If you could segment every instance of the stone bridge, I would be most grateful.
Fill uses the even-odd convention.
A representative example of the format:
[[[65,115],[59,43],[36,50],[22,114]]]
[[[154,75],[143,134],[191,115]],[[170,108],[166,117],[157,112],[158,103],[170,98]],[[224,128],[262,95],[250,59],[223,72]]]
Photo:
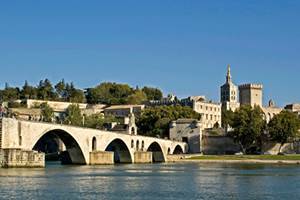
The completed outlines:
[[[65,147],[70,163],[77,164],[101,164],[124,163],[136,163],[159,162],[166,162],[168,155],[179,154],[186,153],[188,148],[186,143],[156,138],[137,135],[133,135],[99,130],[58,124],[29,121],[25,121],[8,118],[2,118],[2,131],[0,134],[0,148],[5,149],[20,149],[25,151],[30,150],[39,150],[36,145],[45,137],[59,138],[64,143]]]

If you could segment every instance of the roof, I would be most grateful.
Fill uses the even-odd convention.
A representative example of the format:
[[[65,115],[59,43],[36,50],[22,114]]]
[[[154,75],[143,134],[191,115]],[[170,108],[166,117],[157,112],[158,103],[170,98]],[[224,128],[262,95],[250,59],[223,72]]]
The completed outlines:
[[[115,105],[105,108],[105,110],[121,109],[127,109],[134,108],[138,108],[138,107],[142,109],[146,106],[144,105]]]

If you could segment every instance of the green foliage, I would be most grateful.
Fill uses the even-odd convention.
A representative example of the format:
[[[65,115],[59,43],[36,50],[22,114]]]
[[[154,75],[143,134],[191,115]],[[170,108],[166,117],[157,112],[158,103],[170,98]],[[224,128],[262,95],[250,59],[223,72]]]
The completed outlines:
[[[42,119],[44,122],[52,122],[54,116],[54,112],[52,108],[46,103],[42,103],[40,106],[41,111]]]
[[[85,118],[85,122],[84,126],[90,128],[100,129],[104,129],[106,125],[112,122],[117,122],[118,120],[113,116],[105,116],[102,114],[92,114],[94,115],[86,116]]]
[[[55,100],[57,98],[57,94],[55,93],[54,88],[53,88],[51,83],[50,80],[47,79],[43,80],[45,81],[41,80],[37,88],[37,95],[38,99],[45,100]]]
[[[131,104],[136,105],[141,104],[147,100],[147,96],[146,95],[143,91],[139,90],[135,90],[133,94],[130,95],[127,99],[127,104]]]
[[[7,83],[5,89],[0,91],[0,100],[3,101],[11,101],[18,100],[20,97],[20,89],[16,87],[17,88],[9,87]]]
[[[128,84],[121,84],[106,82],[104,82],[94,88],[91,88],[88,90],[87,101],[92,104],[100,103],[109,104],[125,104],[129,95],[131,95],[133,91]]]
[[[162,91],[157,88],[145,87],[141,90],[145,93],[145,94],[148,100],[160,100],[162,99],[163,95]]]
[[[281,144],[279,151],[280,152],[282,146],[290,140],[292,140],[300,136],[299,132],[300,126],[300,121],[297,115],[291,112],[287,111],[282,111],[281,113],[273,117],[270,121],[268,125],[268,131],[270,136],[272,140],[277,142]]]
[[[234,116],[234,112],[231,110],[222,109],[222,118],[221,116],[222,122],[222,127],[227,129],[230,124],[232,124],[232,123]]]
[[[166,137],[168,136],[169,124],[171,121],[176,120],[180,118],[196,119],[200,119],[201,115],[195,112],[189,107],[185,107],[177,105],[178,106],[162,106],[150,107],[143,110],[141,115],[137,120],[137,125],[139,129],[139,133],[140,132],[145,135],[151,136],[155,136],[159,135],[161,137]]]
[[[229,132],[229,134],[234,140],[236,142],[240,145],[243,152],[244,153],[249,153],[254,148],[256,152],[261,146],[262,138],[266,125],[266,123],[263,118],[263,113],[260,107],[255,106],[253,109],[251,106],[241,106],[234,114],[232,121],[230,125],[234,130],[231,132]]]
[[[24,85],[21,90],[17,87],[10,87],[7,83],[5,89],[0,90],[0,101],[12,101],[20,99],[35,99],[53,101],[60,101],[76,103],[82,103],[86,102],[91,104],[95,104],[100,103],[111,105],[122,104],[140,104],[147,100],[158,100],[162,98],[162,92],[158,89],[149,87],[145,87],[141,90],[133,88],[126,84],[113,83],[109,82],[105,82],[93,88],[89,88],[86,95],[82,90],[75,87],[73,83],[66,83],[63,79],[57,83],[53,86],[51,82],[47,79],[39,81],[38,86],[31,86],[26,80]]]
[[[81,113],[81,111],[78,104],[73,104],[71,105],[67,108],[66,113],[65,123],[71,125],[77,126],[81,126],[82,124],[82,118],[83,120]]]

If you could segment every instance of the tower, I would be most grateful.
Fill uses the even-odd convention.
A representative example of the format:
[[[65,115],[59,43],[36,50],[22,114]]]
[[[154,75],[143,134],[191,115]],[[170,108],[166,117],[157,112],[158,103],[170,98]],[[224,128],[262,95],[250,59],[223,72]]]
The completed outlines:
[[[221,86],[221,97],[222,107],[226,109],[226,110],[230,110],[231,109],[233,111],[237,108],[239,107],[238,98],[238,87],[233,83],[231,73],[231,69],[230,65],[227,65],[227,69],[226,80],[225,84]]]
[[[263,89],[263,85],[261,84],[244,84],[239,86],[239,92],[240,104],[243,105],[251,105],[252,107],[256,105],[262,107]]]

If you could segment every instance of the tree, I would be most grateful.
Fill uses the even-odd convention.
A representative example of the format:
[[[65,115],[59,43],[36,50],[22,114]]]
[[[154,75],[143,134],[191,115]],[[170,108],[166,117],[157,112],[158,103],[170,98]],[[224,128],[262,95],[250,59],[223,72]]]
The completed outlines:
[[[145,87],[141,90],[146,94],[148,100],[161,100],[163,96],[163,95],[162,91],[157,88]]]
[[[93,128],[98,129],[104,129],[106,124],[113,122],[117,122],[118,121],[115,117],[111,116],[103,116],[105,115],[98,113],[100,114],[95,114],[88,116],[85,117],[85,127]]]
[[[104,82],[94,88],[92,88],[88,89],[87,94],[87,102],[93,104],[102,103],[111,105],[112,104],[126,104],[128,96],[132,94],[133,90],[129,85],[125,84],[120,84],[108,82]]]
[[[47,79],[43,80],[45,81],[41,80],[40,82],[37,89],[38,91],[38,98],[44,100],[55,100],[57,99],[57,95],[54,91],[54,87],[53,89],[51,82]]]
[[[251,106],[245,105],[247,106],[242,106],[235,112],[233,117],[232,122],[230,125],[233,129],[233,131],[229,132],[229,136],[233,138],[235,142],[239,144],[242,150],[245,154],[249,152],[251,153],[252,150],[256,151],[260,149],[261,148],[262,136],[263,136],[266,125],[266,123],[263,118],[263,113],[259,106],[255,106],[253,109]]]
[[[68,124],[76,126],[81,126],[82,124],[82,118],[81,111],[78,104],[73,104],[71,105],[67,108],[66,113],[65,123]]]
[[[44,122],[52,122],[54,116],[54,112],[52,108],[46,103],[42,103],[40,106],[41,111],[42,119]]]
[[[280,153],[282,146],[290,140],[292,140],[300,136],[299,132],[300,126],[300,122],[298,116],[294,113],[287,111],[283,111],[277,115],[274,116],[270,121],[268,125],[268,131],[270,136],[272,140],[277,142],[281,144],[280,145],[278,153]]]
[[[161,137],[167,137],[168,135],[169,129],[169,125],[171,121],[181,118],[195,119],[200,120],[201,116],[200,114],[193,111],[190,107],[186,107],[177,105],[175,106],[159,106],[146,108],[137,119],[137,125],[141,133],[148,136],[155,136],[159,135]]]
[[[0,100],[5,101],[14,101],[19,99],[20,97],[20,89],[18,87],[14,88],[13,87],[9,87],[7,83],[5,89],[0,92]]]
[[[147,100],[146,94],[142,91],[141,90],[137,90],[127,98],[127,103],[130,104],[136,105],[141,104]]]
[[[62,80],[58,82],[55,86],[55,89],[57,94],[60,99],[65,100],[66,96],[66,85],[64,79],[62,79]]]
[[[29,85],[27,81],[25,81],[24,85],[21,91],[20,97],[22,98],[20,99],[36,99],[37,97],[37,91],[35,87]]]

